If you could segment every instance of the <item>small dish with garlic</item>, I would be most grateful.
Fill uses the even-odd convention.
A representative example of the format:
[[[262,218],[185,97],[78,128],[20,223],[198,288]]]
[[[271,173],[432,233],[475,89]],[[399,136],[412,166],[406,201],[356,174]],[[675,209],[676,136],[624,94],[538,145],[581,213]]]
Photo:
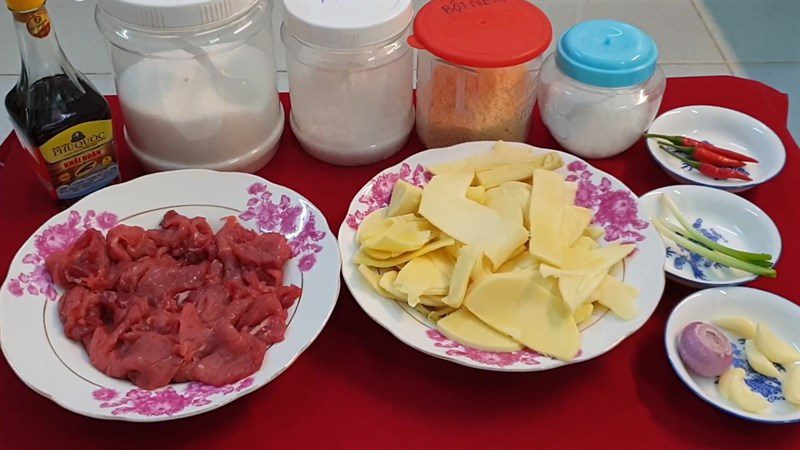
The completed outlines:
[[[710,288],[693,294],[674,307],[667,324],[665,334],[665,343],[669,360],[673,368],[685,384],[700,397],[722,410],[736,416],[757,422],[788,423],[800,421],[800,307],[788,300],[768,292],[746,287]]]

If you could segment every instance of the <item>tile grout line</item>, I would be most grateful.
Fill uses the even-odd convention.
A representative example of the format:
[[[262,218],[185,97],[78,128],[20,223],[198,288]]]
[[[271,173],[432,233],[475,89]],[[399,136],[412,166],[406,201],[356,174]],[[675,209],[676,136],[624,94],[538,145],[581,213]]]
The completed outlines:
[[[706,21],[697,4],[697,0],[690,0],[691,5],[703,24],[703,25],[715,46],[725,62],[725,64],[731,74],[735,76],[730,62],[723,51],[717,39]]]
[[[800,61],[785,60],[781,61],[739,61],[729,63],[734,64],[742,65],[746,64],[755,65],[763,65],[796,64],[800,64]],[[721,62],[717,64],[722,64]]]
[[[717,66],[721,65],[727,67],[727,63],[723,62],[713,62],[715,63],[707,62],[703,62],[699,63],[695,62],[664,62],[658,64],[662,65],[679,66],[691,66],[706,65]]]

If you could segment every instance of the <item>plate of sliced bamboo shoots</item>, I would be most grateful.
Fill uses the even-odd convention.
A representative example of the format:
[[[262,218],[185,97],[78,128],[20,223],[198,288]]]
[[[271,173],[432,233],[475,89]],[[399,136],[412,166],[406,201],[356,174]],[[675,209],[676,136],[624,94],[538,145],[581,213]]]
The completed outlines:
[[[373,177],[354,197],[338,235],[343,261],[343,278],[357,302],[368,315],[403,342],[427,354],[475,368],[504,371],[540,371],[590,359],[607,352],[642,326],[653,313],[663,293],[665,248],[634,193],[617,179],[566,153],[515,143],[480,141],[421,152]]]

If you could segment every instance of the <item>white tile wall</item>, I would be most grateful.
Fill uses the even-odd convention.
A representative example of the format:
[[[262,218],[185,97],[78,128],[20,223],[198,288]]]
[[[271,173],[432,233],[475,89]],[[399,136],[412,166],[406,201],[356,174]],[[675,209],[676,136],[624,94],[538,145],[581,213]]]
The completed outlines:
[[[728,61],[748,63],[759,62],[800,62],[800,0],[706,0],[696,3],[698,10]]]
[[[98,90],[101,94],[106,95],[111,95],[116,94],[116,89],[114,80],[114,76],[111,74],[88,74],[87,76],[92,83]]]
[[[534,1],[535,4],[547,15],[551,22],[553,29],[553,40],[546,53],[552,52],[555,48],[558,37],[571,26],[579,22],[583,2],[579,1],[566,0],[558,1],[548,0],[546,1]]]
[[[84,73],[99,74],[109,74],[113,72],[109,52],[105,40],[95,24],[94,13],[98,0],[48,0],[47,5],[55,29],[65,53],[75,67]],[[11,14],[4,7],[0,7],[0,75],[18,74],[20,69],[20,60],[15,29]],[[272,22],[274,39],[276,50],[276,64],[279,71],[286,71],[286,66],[282,46],[279,39],[279,28],[283,15],[283,1],[273,1],[273,18]]]
[[[797,119],[800,108],[800,68],[800,0],[532,0],[550,17],[556,38],[574,23],[595,18],[608,18],[626,21],[641,27],[653,36],[659,45],[663,66],[668,76],[734,75],[757,78],[791,95],[793,115],[792,131],[800,137],[800,126]],[[114,93],[112,71],[105,43],[94,22],[94,9],[98,0],[47,0],[53,22],[68,57],[78,69],[88,74],[103,93]],[[9,12],[0,7],[0,93],[4,95],[16,81],[19,70],[19,58],[14,26]],[[285,59],[279,36],[279,27],[283,14],[282,1],[272,0],[274,9],[273,29],[279,90],[288,90]],[[4,110],[0,115],[0,141],[4,138],[10,128]],[[428,0],[412,0],[416,10]]]
[[[625,21],[647,31],[659,45],[661,63],[725,63],[723,57],[707,30],[702,20],[689,0],[672,1],[666,0],[661,1],[591,1],[580,3],[578,17],[580,21],[592,19],[607,18]]]
[[[758,80],[788,94],[790,99],[790,115],[788,125],[796,140],[800,140],[800,0],[691,0],[730,67],[734,75]]]
[[[727,64],[722,63],[718,64],[662,64],[662,67],[668,77],[684,77],[701,76],[724,75],[732,75],[732,71]]]
[[[19,72],[19,53],[15,28],[11,14],[0,5],[0,75],[9,74],[15,74]]]
[[[596,18],[612,18],[631,22],[650,32],[661,45],[663,63],[725,63],[697,13],[689,0],[642,0],[638,1],[576,0],[532,0],[550,17],[554,30],[554,36],[558,36],[570,26],[580,21]],[[49,0],[48,4],[54,25],[59,35],[66,54],[77,68],[86,73],[112,73],[111,65],[104,41],[94,22],[94,9],[98,0]],[[0,75],[19,73],[19,57],[11,15],[6,11],[0,11]],[[276,51],[276,66],[279,71],[286,71],[285,57],[279,35],[280,24],[283,16],[283,1],[273,1],[273,32]],[[425,4],[427,0],[413,0],[416,9]],[[667,22],[662,17],[671,17]]]
[[[17,76],[0,75],[0,99],[2,99],[2,104],[4,105],[5,96],[17,82]],[[5,110],[4,106],[0,106],[3,109],[0,113],[0,143],[5,140],[6,136],[12,131],[12,126]]]
[[[52,22],[66,55],[77,68],[86,73],[112,73],[109,53],[105,46],[105,42],[94,21],[94,9],[98,0],[48,0],[47,6],[50,13]],[[19,55],[14,24],[10,12],[3,7],[0,11],[0,74],[14,74],[19,73]]]
[[[272,27],[273,35],[273,43],[276,51],[275,55],[276,67],[279,72],[286,72],[286,64],[284,48],[280,38],[280,28],[283,20],[284,10],[283,1],[274,1],[273,4]]]

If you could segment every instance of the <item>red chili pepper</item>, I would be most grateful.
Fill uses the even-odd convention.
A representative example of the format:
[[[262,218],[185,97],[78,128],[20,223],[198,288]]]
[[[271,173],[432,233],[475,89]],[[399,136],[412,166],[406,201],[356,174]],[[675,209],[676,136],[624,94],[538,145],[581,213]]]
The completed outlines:
[[[708,163],[699,163],[699,167],[698,170],[703,174],[709,177],[717,179],[737,179],[747,181],[752,181],[752,178],[738,171],[731,168],[723,168],[714,166]]]
[[[738,160],[744,162],[758,163],[759,161],[756,159],[740,153],[730,150],[718,147],[706,142],[701,142],[693,141],[698,143],[695,145],[698,147],[704,148],[712,152],[731,159]]]
[[[705,162],[718,167],[730,167],[734,168],[743,167],[747,164],[741,161],[729,158],[710,151],[703,147],[693,147],[673,145],[672,148],[690,156],[700,162]]]
[[[696,161],[685,158],[667,150],[665,147],[661,147],[665,152],[694,168],[704,175],[716,179],[736,179],[746,181],[752,181],[752,178],[732,168],[718,167],[708,163]]]
[[[695,148],[699,147],[704,148],[712,152],[728,158],[744,162],[758,163],[758,160],[749,156],[730,150],[725,149],[718,147],[706,142],[700,141],[684,136],[676,136],[652,134],[645,134],[645,138],[658,138],[666,140],[675,145],[692,147]]]

